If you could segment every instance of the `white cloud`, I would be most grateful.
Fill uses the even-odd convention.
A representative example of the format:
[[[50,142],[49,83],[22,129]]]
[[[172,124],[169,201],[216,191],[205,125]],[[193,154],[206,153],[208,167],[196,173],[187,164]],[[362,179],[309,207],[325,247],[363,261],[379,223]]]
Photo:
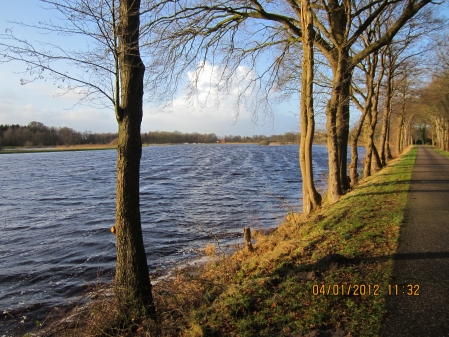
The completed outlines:
[[[209,114],[213,113],[216,118],[224,121],[230,119],[235,120],[237,117],[242,118],[246,118],[250,117],[250,113],[243,104],[236,105],[238,103],[237,97],[240,93],[244,98],[251,94],[248,92],[242,92],[244,87],[253,76],[252,72],[244,67],[238,67],[235,75],[230,82],[222,82],[220,78],[223,72],[222,68],[207,63],[203,65],[199,64],[196,71],[188,71],[187,76],[189,81],[189,85],[173,103],[173,107],[174,111],[188,107],[193,115],[203,116],[205,112]]]
[[[238,103],[237,96],[248,83],[254,78],[254,74],[248,68],[239,67],[233,80],[227,87],[220,83],[221,68],[207,63],[202,67],[198,68],[197,72],[191,71],[186,74],[191,86],[195,86],[196,91],[192,96],[190,87],[185,88],[181,93],[172,103],[170,113],[158,113],[156,108],[145,107],[142,130],[172,130],[176,129],[183,132],[214,132],[222,135],[227,134],[240,134],[269,133],[272,128],[271,121],[267,120],[259,125],[254,125],[252,113],[243,102]],[[250,91],[242,93],[243,99],[252,99]],[[264,118],[258,118],[260,122]]]

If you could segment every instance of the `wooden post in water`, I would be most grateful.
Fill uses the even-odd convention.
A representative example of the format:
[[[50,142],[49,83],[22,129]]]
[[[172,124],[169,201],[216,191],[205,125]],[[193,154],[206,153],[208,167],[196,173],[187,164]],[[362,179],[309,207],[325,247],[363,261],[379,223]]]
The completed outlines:
[[[251,234],[250,229],[249,227],[245,227],[244,230],[244,238],[246,245],[246,249],[248,252],[252,252],[253,251],[253,247],[251,243]]]

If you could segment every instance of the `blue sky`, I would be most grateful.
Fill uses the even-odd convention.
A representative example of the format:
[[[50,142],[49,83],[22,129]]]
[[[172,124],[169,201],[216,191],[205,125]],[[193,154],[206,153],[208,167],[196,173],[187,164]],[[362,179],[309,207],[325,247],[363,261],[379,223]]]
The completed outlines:
[[[20,85],[20,78],[25,77],[22,73],[26,68],[24,64],[15,62],[11,63],[0,64],[0,124],[18,124],[25,125],[32,121],[38,121],[50,126],[62,127],[67,126],[79,131],[108,132],[117,132],[117,125],[112,110],[77,105],[77,95],[70,93],[63,96],[58,96],[58,90],[51,80],[43,80],[35,81],[24,86]],[[232,91],[229,97],[224,98],[218,106],[211,102],[205,106],[200,102],[205,93],[200,90],[199,95],[200,104],[194,107],[190,106],[186,103],[186,90],[181,88],[173,104],[173,111],[169,113],[159,111],[158,107],[144,106],[144,115],[142,123],[142,131],[169,131],[215,133],[220,136],[228,135],[281,134],[292,131],[299,132],[299,122],[298,115],[299,105],[297,98],[279,103],[272,103],[272,115],[267,116],[260,114],[255,125],[249,111],[241,108],[238,119],[234,108],[235,98]],[[31,24],[50,19],[57,20],[54,12],[40,8],[41,4],[38,0],[18,0],[14,2],[3,0],[1,4],[0,17],[0,33],[12,27],[15,35],[30,41],[47,38],[39,34],[34,30],[16,26],[6,21],[13,20]],[[74,45],[83,43],[80,39],[55,37],[54,44]],[[211,78],[210,74],[213,70],[213,66],[207,65],[205,73],[200,82]],[[318,119],[318,128],[325,128],[322,114]],[[190,80],[187,72],[185,78],[186,83]],[[448,10],[446,5],[443,10]]]

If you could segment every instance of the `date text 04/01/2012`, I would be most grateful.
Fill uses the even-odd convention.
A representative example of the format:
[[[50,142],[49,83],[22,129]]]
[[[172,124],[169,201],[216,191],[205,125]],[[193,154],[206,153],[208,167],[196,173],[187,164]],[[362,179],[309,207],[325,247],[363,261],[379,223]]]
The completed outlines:
[[[378,296],[384,294],[382,291],[381,286],[377,284],[314,284],[312,287],[312,294],[316,296],[323,295],[332,295],[336,296],[340,295],[353,296]],[[386,295],[394,295],[419,296],[420,286],[419,284],[388,284],[386,291]]]

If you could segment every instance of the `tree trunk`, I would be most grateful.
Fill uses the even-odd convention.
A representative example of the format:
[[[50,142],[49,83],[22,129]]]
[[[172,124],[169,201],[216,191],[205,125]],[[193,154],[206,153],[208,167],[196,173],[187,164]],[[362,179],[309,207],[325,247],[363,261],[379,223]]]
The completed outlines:
[[[312,146],[315,126],[313,102],[313,68],[314,64],[313,43],[313,17],[309,0],[301,0],[301,20],[303,32],[303,50],[301,100],[301,131],[300,152],[299,154],[303,188],[303,214],[309,214],[321,204],[321,196],[316,190],[313,178],[312,155]]]
[[[352,76],[352,70],[348,65],[348,52],[344,50],[338,50],[337,61],[332,65],[333,71],[333,77],[332,94],[327,106],[326,112],[327,120],[326,125],[329,169],[328,186],[328,200],[330,204],[335,202],[346,192],[349,187],[349,182],[347,174],[347,148],[349,132],[349,110],[350,88]]]
[[[119,42],[120,96],[121,102],[116,102],[116,116],[119,130],[116,193],[116,217],[117,261],[115,281],[115,294],[121,311],[127,311],[128,315],[142,314],[147,315],[154,315],[154,309],[147,262],[142,235],[139,202],[139,174],[142,149],[140,130],[143,112],[143,84],[145,68],[140,57],[139,48],[139,29],[140,21],[139,16],[140,0],[120,0],[118,38]]]
[[[382,166],[378,152],[378,151],[374,143],[373,142],[372,150],[373,155],[372,159],[371,168],[373,173],[379,172],[382,167]]]
[[[391,109],[390,112],[388,116],[387,131],[385,147],[385,155],[387,160],[391,160],[393,158],[391,153],[390,146],[390,127],[391,113]],[[382,167],[386,165],[386,163],[381,165],[383,166]]]
[[[381,167],[377,150],[374,144],[374,136],[377,123],[378,107],[381,81],[383,77],[385,68],[383,62],[375,83],[377,66],[379,59],[379,52],[374,52],[373,54],[368,56],[366,60],[368,66],[368,70],[365,74],[366,78],[366,84],[367,94],[364,107],[363,108],[366,114],[365,125],[366,130],[365,135],[365,144],[366,154],[364,164],[364,178],[370,177],[372,171],[376,172],[381,169]]]
[[[449,121],[445,120],[447,121],[444,121],[444,146],[443,150],[446,151],[448,151],[449,149],[449,133],[448,135],[449,127]]]
[[[364,178],[371,176],[371,166],[373,150],[373,132],[371,127],[372,123],[372,113],[370,108],[367,114],[366,121],[366,125],[367,129],[365,137],[365,156],[363,174],[364,174]]]
[[[377,116],[372,116],[377,113],[371,108],[367,115],[366,122],[367,129],[365,142],[366,154],[364,164],[364,178],[370,177],[372,173],[379,171],[382,167],[378,152],[375,146],[374,141],[374,136],[375,128],[377,121]]]
[[[382,124],[381,131],[379,148],[381,152],[380,154],[380,158],[382,166],[386,166],[386,149],[387,135],[389,126],[389,122],[391,113],[391,108],[393,92],[393,76],[394,76],[391,62],[391,56],[392,55],[388,54],[389,63],[387,66],[387,72],[386,85],[387,83],[386,92],[385,105]]]
[[[438,147],[443,150],[444,150],[445,145],[444,136],[444,132],[443,123],[444,123],[441,117],[439,116],[437,116],[436,121],[438,133]]]
[[[367,111],[365,108],[362,112],[360,119],[353,136],[351,140],[351,162],[349,166],[350,177],[350,181],[351,187],[353,187],[357,184],[358,180],[358,174],[357,170],[358,166],[358,139],[359,139],[366,115]]]
[[[399,116],[400,120],[398,130],[397,140],[396,149],[398,157],[402,152],[403,150],[403,144],[405,136],[404,127],[405,127],[404,120],[404,115],[402,114]]]
[[[342,191],[345,194],[351,185],[348,178],[347,159],[348,154],[347,151],[350,127],[349,121],[350,115],[350,108],[349,104],[350,100],[350,90],[352,78],[352,70],[347,69],[347,59],[344,62],[346,70],[342,77],[340,103],[337,112],[337,133],[338,155],[340,169],[339,169]]]
[[[404,150],[409,144],[408,124],[406,122],[404,125],[403,139],[403,143],[402,150],[403,152]]]

